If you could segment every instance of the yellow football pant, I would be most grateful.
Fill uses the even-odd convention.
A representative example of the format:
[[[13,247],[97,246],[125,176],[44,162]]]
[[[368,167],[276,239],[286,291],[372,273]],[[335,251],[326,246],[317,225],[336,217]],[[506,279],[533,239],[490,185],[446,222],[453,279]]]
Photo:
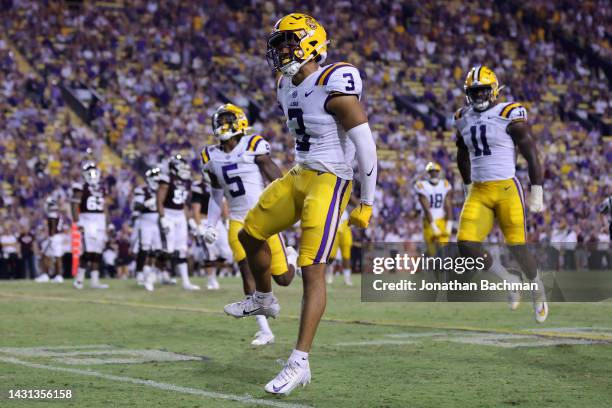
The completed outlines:
[[[457,239],[459,241],[467,241],[480,242],[484,241],[492,228],[496,218],[508,244],[524,244],[526,240],[525,211],[522,187],[516,177],[511,179],[482,182],[474,182],[472,187],[463,207],[460,218]]]
[[[299,267],[328,262],[341,215],[345,209],[351,193],[352,181],[342,179],[331,173],[314,171],[297,165],[281,178],[274,181],[265,189],[255,207],[248,212],[244,222],[244,228],[247,233],[257,239],[264,240],[288,228],[299,221],[302,230],[298,262]]]
[[[272,275],[281,275],[288,271],[288,266],[284,241],[281,234],[275,234],[267,239],[267,242],[270,248],[272,257],[270,269]],[[238,238],[238,233],[243,227],[243,222],[236,220],[230,220],[228,235],[228,240],[236,262],[240,262],[246,258],[246,254]]]
[[[341,223],[336,234],[333,245],[330,255],[331,258],[335,257],[337,253],[338,247],[340,247],[342,259],[350,261],[351,257],[351,250],[353,242],[352,232],[347,219]]]

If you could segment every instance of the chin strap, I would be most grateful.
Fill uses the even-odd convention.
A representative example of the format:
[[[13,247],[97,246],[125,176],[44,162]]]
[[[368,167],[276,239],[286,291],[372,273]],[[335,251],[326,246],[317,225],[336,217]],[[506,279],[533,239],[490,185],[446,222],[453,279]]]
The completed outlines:
[[[281,68],[281,72],[283,76],[288,77],[292,77],[298,73],[302,66],[314,58],[314,53],[311,53],[304,61],[300,62],[296,61],[292,61]],[[316,47],[314,51],[318,55],[319,50],[325,45],[329,44],[329,40]],[[326,59],[326,54],[320,54],[324,57],[321,62]]]

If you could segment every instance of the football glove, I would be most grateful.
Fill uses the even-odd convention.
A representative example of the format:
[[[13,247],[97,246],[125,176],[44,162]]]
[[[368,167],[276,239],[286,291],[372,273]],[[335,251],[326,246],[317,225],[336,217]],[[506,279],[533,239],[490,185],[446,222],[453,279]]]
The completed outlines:
[[[198,226],[195,220],[196,219],[190,218],[188,221],[188,226],[190,234],[194,236],[198,234]]]
[[[538,213],[544,211],[543,196],[543,190],[542,186],[538,185],[532,185],[528,200],[528,207],[530,212],[534,213]]]
[[[201,235],[206,243],[208,244],[212,244],[216,241],[218,237],[218,233],[216,229],[211,226],[207,226],[209,227],[205,227],[202,232],[201,230]]]
[[[159,224],[161,232],[165,235],[166,235],[169,233],[170,227],[170,222],[164,217],[159,217]]]
[[[364,203],[361,203],[360,205],[351,211],[349,218],[349,224],[354,225],[360,228],[367,228],[369,224],[372,213],[372,206]]]
[[[445,228],[446,226],[446,235],[451,236],[452,234],[452,230],[453,224],[452,220],[447,220],[446,223]]]

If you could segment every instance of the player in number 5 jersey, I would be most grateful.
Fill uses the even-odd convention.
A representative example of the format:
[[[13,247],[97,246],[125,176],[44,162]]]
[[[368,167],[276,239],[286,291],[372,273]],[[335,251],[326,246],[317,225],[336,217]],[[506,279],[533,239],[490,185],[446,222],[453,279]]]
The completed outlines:
[[[457,129],[457,163],[467,191],[467,196],[461,213],[457,237],[460,250],[464,256],[482,256],[481,244],[488,235],[496,218],[512,253],[529,280],[538,284],[538,290],[532,294],[536,321],[541,323],[546,319],[548,312],[543,283],[539,277],[537,263],[526,247],[525,207],[522,186],[515,176],[516,146],[527,162],[531,187],[528,204],[530,212],[543,212],[543,174],[536,144],[530,135],[526,124],[527,114],[525,108],[519,103],[496,103],[500,87],[493,71],[485,66],[476,66],[471,69],[466,78],[465,89],[468,106],[460,109],[455,115],[455,125]],[[515,282],[520,278],[507,272],[500,262],[487,257],[486,268],[506,281]],[[518,293],[510,293],[511,309],[518,307]]]
[[[288,173],[268,186],[255,206],[247,214],[239,239],[246,251],[248,263],[256,281],[256,291],[251,299],[226,306],[234,316],[264,315],[275,318],[279,313],[280,307],[272,292],[270,274],[270,249],[266,240],[300,220],[301,236],[298,264],[302,269],[304,291],[298,340],[295,349],[280,373],[265,386],[265,391],[276,394],[287,394],[299,385],[305,385],[311,378],[308,356],[326,301],[325,271],[340,219],[350,197],[353,177],[353,161],[356,153],[362,184],[361,203],[351,212],[349,219],[352,224],[364,228],[368,226],[372,211],[377,173],[376,148],[364,109],[360,103],[362,84],[359,71],[349,63],[339,63],[322,66],[326,56],[328,42],[325,30],[316,20],[305,14],[293,13],[282,18],[277,22],[268,39],[268,61],[280,75],[277,84],[277,100],[287,119],[287,126],[296,139],[295,148],[297,163]]]
[[[248,120],[243,110],[232,104],[224,104],[218,108],[213,117],[213,132],[220,141],[218,145],[206,146],[201,152],[203,170],[210,176],[212,188],[211,198],[208,202],[206,226],[202,234],[208,244],[215,242],[219,233],[217,227],[220,216],[224,195],[228,202],[230,217],[228,239],[235,261],[238,263],[243,281],[243,289],[248,300],[255,292],[255,282],[247,261],[245,251],[238,239],[238,232],[243,228],[245,215],[256,203],[265,187],[264,178],[272,182],[282,176],[282,172],[270,157],[270,145],[261,135],[248,133],[249,127]],[[270,271],[275,281],[282,286],[288,286],[295,275],[296,251],[290,247],[286,247],[282,235],[278,233],[271,236],[266,240],[271,252]],[[274,336],[264,315],[257,315],[257,321],[260,328],[251,344],[256,345],[264,345],[274,342]]]

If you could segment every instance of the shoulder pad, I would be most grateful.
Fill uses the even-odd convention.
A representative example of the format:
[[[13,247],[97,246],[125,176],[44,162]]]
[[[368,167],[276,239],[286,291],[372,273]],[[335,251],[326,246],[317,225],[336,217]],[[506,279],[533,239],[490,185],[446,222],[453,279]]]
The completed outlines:
[[[257,134],[250,137],[248,141],[246,150],[252,153],[257,155],[262,154],[270,154],[270,144],[260,135]]]
[[[454,120],[456,121],[460,119],[462,117],[464,108],[462,107],[457,110],[454,115]]]
[[[509,103],[504,106],[501,110],[499,115],[504,119],[512,121],[523,121],[527,119],[527,112],[525,108],[521,104],[517,102],[512,102],[514,103]]]
[[[324,86],[327,92],[330,93],[336,92],[354,95],[361,95],[362,89],[362,80],[358,69],[349,63],[343,62],[339,62],[325,67],[315,82],[317,86]]]

